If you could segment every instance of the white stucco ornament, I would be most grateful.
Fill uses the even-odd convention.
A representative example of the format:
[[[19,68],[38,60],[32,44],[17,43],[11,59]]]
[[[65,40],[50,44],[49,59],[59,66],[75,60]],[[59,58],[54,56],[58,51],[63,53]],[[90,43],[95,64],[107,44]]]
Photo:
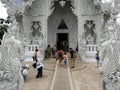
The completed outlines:
[[[116,35],[118,30],[117,27],[116,22],[115,24],[114,19],[112,16],[109,21],[108,21],[106,25],[107,29],[107,33],[108,39],[107,39],[103,42],[102,42],[100,46],[101,46],[102,57],[101,55],[101,57],[103,61],[102,66],[100,69],[101,70],[103,74],[102,81],[102,90],[119,90],[120,88],[120,78],[118,68],[119,52],[120,48],[119,47],[120,44],[118,38],[120,37]]]
[[[18,38],[17,36],[18,30],[18,29],[17,25],[13,23],[8,30],[9,32],[5,34],[3,38],[2,45],[1,59],[2,67],[0,69],[0,90],[23,90],[23,78],[20,71],[21,64],[21,60],[23,59],[24,54],[24,50],[21,42]]]
[[[63,0],[59,2],[61,7],[63,8],[65,5],[66,1],[63,1]]]

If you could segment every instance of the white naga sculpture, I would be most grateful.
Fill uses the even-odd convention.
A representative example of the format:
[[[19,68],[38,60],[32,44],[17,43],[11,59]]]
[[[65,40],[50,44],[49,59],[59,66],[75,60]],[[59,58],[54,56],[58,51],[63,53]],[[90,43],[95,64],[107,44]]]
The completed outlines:
[[[108,36],[109,40],[104,41],[106,42],[101,43],[102,48],[101,53],[102,51],[102,55],[101,57],[103,60],[103,64],[101,69],[102,69],[103,76],[102,79],[102,90],[120,90],[120,71],[119,73],[118,68],[119,52],[119,44],[120,46],[118,39],[118,37],[116,35],[117,30],[115,30],[115,29],[112,25],[116,22],[109,22],[111,23],[110,26],[111,27],[112,27],[114,28],[109,28],[109,25],[108,28]]]
[[[20,71],[21,63],[22,58],[23,60],[24,52],[23,47],[21,42],[18,40],[16,36],[17,36],[18,27],[14,24],[8,29],[8,33],[5,34],[2,42],[2,49],[1,56],[0,61],[1,59],[1,64],[2,64],[0,68],[0,90],[23,90],[23,78]]]

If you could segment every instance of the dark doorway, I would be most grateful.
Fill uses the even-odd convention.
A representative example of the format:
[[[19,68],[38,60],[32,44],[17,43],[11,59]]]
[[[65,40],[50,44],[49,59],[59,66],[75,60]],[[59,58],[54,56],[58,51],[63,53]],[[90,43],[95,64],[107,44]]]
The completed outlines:
[[[57,33],[57,49],[60,50],[61,49],[65,51],[68,51],[69,45],[68,36],[69,38],[68,33]]]

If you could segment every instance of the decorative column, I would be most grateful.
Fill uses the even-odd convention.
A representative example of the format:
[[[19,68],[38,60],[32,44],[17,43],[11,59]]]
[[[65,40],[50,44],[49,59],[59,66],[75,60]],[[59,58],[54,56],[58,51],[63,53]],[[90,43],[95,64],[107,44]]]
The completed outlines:
[[[96,30],[95,31],[97,35],[95,36],[97,36],[96,43],[98,46],[101,40],[101,35],[102,25],[99,24],[103,24],[103,22],[102,17],[103,19],[102,14],[100,14],[96,17],[98,17]]]
[[[51,0],[51,1],[46,0],[45,3],[46,1],[46,7],[45,12],[43,16],[41,22],[41,24],[42,28],[41,26],[42,31],[41,31],[43,35],[43,37],[44,38],[40,39],[39,44],[40,54],[40,58],[42,62],[44,59],[44,53],[46,48],[48,44],[47,42],[48,32],[48,19],[49,17],[52,13],[54,9],[54,8],[55,7],[51,8],[54,4],[54,1]]]
[[[84,48],[85,43],[83,42],[85,42],[83,38],[82,39],[83,35],[84,31],[83,32],[84,29],[83,24],[84,20],[83,20],[81,15],[78,15],[78,53],[79,53],[82,60],[85,60],[85,46]]]
[[[85,58],[85,49],[84,44],[85,46],[84,42],[85,42],[82,37],[83,37],[84,30],[83,32],[84,28],[83,25],[84,27],[83,22],[84,22],[83,18],[81,14],[82,12],[81,13],[82,9],[82,6],[81,8],[82,4],[82,0],[78,0],[78,1],[71,2],[71,4],[72,4],[74,8],[71,7],[72,11],[74,14],[75,15],[77,16],[78,26],[78,52],[81,59],[84,60]]]

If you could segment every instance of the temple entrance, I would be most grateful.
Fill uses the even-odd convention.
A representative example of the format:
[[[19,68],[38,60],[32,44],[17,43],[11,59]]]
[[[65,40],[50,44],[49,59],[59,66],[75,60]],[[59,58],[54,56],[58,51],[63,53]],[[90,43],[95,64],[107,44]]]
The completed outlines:
[[[50,14],[52,15],[48,17],[48,30],[47,34],[48,32],[47,39],[47,44],[51,45],[52,48],[55,44],[57,48],[58,49],[62,49],[68,51],[69,46],[70,47],[74,49],[75,50],[77,46],[78,40],[78,22],[75,15],[73,13],[71,9],[72,6],[70,1],[66,1],[66,3],[64,7],[61,7],[60,3],[58,2],[60,1],[55,1],[54,5],[52,6],[55,8],[52,14]],[[67,48],[63,47],[64,43],[64,41],[66,45],[67,43],[66,47]],[[62,44],[59,47],[59,45],[61,41]]]
[[[57,33],[57,40],[56,38],[57,42],[56,45],[57,43],[57,49],[60,50],[61,49],[65,51],[68,51],[69,46],[69,42],[68,37],[69,39],[69,34],[67,33]]]

